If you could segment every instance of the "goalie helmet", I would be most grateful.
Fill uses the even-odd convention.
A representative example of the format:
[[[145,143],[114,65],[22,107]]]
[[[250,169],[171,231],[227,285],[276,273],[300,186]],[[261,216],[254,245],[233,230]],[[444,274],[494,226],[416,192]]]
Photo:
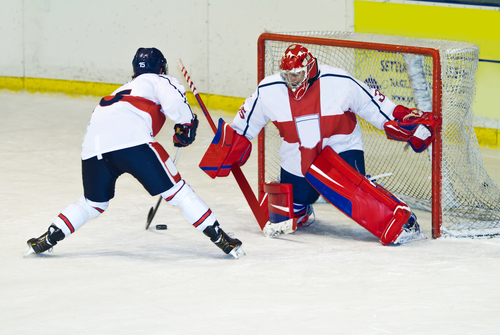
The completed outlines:
[[[297,44],[291,44],[286,50],[281,60],[280,71],[282,77],[296,100],[300,100],[304,95],[311,84],[318,78],[319,74],[316,58],[310,53],[308,49],[301,45]]]
[[[139,48],[136,53],[133,59],[132,64],[134,73],[133,78],[134,78],[144,73],[151,73],[160,74],[160,70],[162,74],[168,74],[168,66],[166,60],[160,50],[153,48]]]

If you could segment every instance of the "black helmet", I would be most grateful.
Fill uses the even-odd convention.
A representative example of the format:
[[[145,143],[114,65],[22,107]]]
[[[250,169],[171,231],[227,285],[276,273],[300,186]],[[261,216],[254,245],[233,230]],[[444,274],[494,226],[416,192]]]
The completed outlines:
[[[133,74],[133,79],[143,73],[152,73],[159,74],[161,69],[163,74],[167,74],[168,66],[166,60],[160,50],[153,48],[139,48],[136,53],[134,57],[132,62],[134,75]]]

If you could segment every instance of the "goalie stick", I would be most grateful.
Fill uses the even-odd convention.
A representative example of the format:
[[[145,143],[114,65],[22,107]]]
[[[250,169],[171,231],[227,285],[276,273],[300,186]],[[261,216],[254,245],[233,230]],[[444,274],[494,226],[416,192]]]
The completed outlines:
[[[278,228],[278,229],[273,229],[273,234],[268,234],[269,229],[263,229],[272,223],[268,223],[268,218],[262,209],[253,191],[239,165],[236,163],[231,166],[231,171],[237,182],[259,225],[266,237],[274,237],[291,231],[287,229],[279,229],[279,227],[280,223],[276,223],[271,226]],[[215,135],[217,133],[217,129],[211,117],[187,71],[181,59],[177,59],[177,62],[185,79],[194,95]],[[280,230],[283,233],[275,233]]]
[[[147,216],[147,220],[145,228],[146,231],[148,229],[162,201],[162,197],[161,194],[155,206],[150,208],[150,209]],[[176,152],[176,154],[173,162],[175,166],[176,164],[180,154],[180,150],[181,148],[179,147]]]

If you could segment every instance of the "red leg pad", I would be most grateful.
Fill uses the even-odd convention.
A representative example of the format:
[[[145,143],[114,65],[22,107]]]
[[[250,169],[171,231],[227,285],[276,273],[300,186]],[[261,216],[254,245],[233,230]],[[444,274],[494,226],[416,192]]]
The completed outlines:
[[[276,223],[294,218],[293,201],[293,188],[291,184],[287,184],[272,182],[274,183],[270,183],[264,184],[264,191],[268,196],[269,222]]]
[[[261,208],[268,213],[268,219],[270,223],[278,223],[290,220],[292,220],[291,225],[291,233],[297,230],[297,221],[294,217],[293,198],[293,188],[292,184],[279,183],[275,182],[270,183],[261,183],[261,190],[264,194],[261,204]]]
[[[370,181],[354,169],[328,146],[321,153],[306,173],[306,179],[323,197],[348,216],[379,238],[380,242],[384,245],[392,244],[402,231],[402,226],[407,222],[411,215],[409,207],[403,202],[381,186]]]

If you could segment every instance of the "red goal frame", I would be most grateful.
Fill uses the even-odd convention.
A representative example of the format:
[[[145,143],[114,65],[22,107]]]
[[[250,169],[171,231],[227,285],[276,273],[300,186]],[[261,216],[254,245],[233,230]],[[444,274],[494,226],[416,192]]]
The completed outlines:
[[[374,50],[378,51],[393,52],[398,52],[422,55],[431,56],[433,61],[433,81],[432,104],[433,108],[432,113],[441,117],[442,115],[442,89],[440,55],[438,49],[390,44],[371,43],[365,42],[340,40],[327,38],[287,35],[267,33],[262,33],[258,39],[258,82],[262,81],[265,76],[265,61],[266,41],[280,41],[293,43],[323,45]],[[442,194],[442,143],[441,128],[439,128],[432,143],[432,237],[437,238],[441,237],[442,214],[441,198]],[[258,162],[259,170],[258,181],[259,185],[265,181],[265,137],[263,128],[258,137]]]

